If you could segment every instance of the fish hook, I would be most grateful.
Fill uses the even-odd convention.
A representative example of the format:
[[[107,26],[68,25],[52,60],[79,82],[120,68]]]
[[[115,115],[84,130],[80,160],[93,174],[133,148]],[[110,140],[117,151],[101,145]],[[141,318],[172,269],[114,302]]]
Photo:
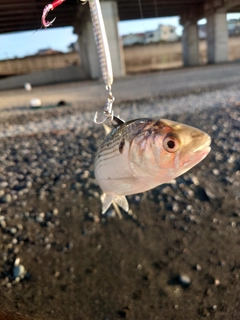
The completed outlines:
[[[108,92],[108,97],[107,102],[104,108],[103,115],[104,113],[105,117],[103,121],[98,122],[97,119],[98,112],[97,111],[94,118],[94,122],[97,124],[103,124],[109,117],[110,119],[110,123],[112,123],[114,116],[112,108],[112,105],[115,99],[112,94],[111,90],[111,86],[110,85],[105,87]]]
[[[42,18],[41,17],[42,25],[45,29],[46,28],[52,25],[56,19],[56,17],[51,21],[46,21],[47,16],[50,11],[55,9],[58,6],[62,4],[62,3],[67,0],[55,0],[50,4],[46,5],[43,11]],[[83,4],[87,3],[88,0],[80,0]]]
[[[56,17],[51,21],[46,21],[47,16],[49,12],[49,11],[53,10],[58,6],[62,4],[65,0],[55,0],[50,4],[46,5],[43,11],[42,18],[41,17],[42,25],[45,29],[46,28],[52,25],[56,19]]]
[[[50,10],[53,10],[53,5],[51,4],[49,4],[45,6],[43,12],[41,20],[42,21],[42,25],[45,29],[46,28],[53,24],[56,18],[56,17],[51,21],[46,21],[47,14],[48,14]]]

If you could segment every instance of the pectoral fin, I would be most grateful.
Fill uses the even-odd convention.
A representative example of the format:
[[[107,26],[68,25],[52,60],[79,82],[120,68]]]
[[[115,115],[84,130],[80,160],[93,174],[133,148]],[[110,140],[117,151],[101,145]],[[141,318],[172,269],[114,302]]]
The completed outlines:
[[[102,193],[104,194],[101,196],[102,206],[102,213],[104,214],[108,209],[112,203],[114,201],[127,212],[128,212],[129,208],[128,202],[125,196],[117,196],[113,194]]]
[[[129,205],[127,200],[125,196],[121,196],[114,199],[114,201],[122,208],[127,212],[129,211]]]

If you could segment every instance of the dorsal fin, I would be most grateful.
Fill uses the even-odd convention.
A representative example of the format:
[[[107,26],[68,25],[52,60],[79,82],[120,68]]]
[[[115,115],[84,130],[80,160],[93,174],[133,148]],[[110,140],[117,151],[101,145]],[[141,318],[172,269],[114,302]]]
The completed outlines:
[[[113,129],[104,123],[103,124],[104,130],[106,135],[108,135],[112,130]]]

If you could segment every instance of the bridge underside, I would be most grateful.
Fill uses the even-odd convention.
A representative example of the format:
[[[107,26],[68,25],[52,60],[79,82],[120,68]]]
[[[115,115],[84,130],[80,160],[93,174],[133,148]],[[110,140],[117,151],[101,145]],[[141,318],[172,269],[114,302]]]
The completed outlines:
[[[182,16],[192,7],[199,12],[200,16],[204,16],[204,12],[203,7],[207,0],[117,0],[118,14],[120,20],[126,20],[146,18],[170,16]],[[51,2],[51,0],[0,0],[0,34],[20,31],[35,30],[39,29],[40,25],[42,11],[45,5]],[[65,0],[67,1],[57,8],[54,12],[49,14],[49,18],[56,16],[58,16],[53,26],[53,28],[73,25],[76,18],[77,11],[84,11],[85,6],[80,3],[80,0]],[[230,10],[232,12],[240,12],[240,5]]]
[[[205,17],[207,21],[208,63],[226,62],[228,58],[227,46],[228,34],[226,18],[226,12],[240,12],[240,0],[128,0],[118,0],[106,1],[102,0],[101,3],[112,59],[113,65],[114,76],[123,76],[125,72],[124,60],[122,46],[118,33],[117,21],[124,20],[170,16],[180,16],[180,22],[184,28],[182,39],[183,49],[183,60],[185,66],[197,65],[200,62],[199,51],[197,21]],[[101,77],[101,72],[99,63],[88,5],[81,4],[79,0],[67,0],[63,4],[55,9],[54,12],[50,12],[48,18],[50,20],[57,17],[52,27],[54,28],[68,26],[74,26],[74,31],[78,36],[78,46],[83,68],[83,74],[88,78],[97,78]],[[35,30],[39,29],[41,25],[41,17],[43,9],[51,0],[0,0],[0,34],[20,31]]]

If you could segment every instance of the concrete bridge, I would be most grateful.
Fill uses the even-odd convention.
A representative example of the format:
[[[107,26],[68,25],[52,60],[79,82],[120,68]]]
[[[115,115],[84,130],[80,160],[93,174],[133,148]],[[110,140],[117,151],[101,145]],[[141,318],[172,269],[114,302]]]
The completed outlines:
[[[174,16],[180,16],[180,22],[184,28],[182,40],[183,50],[183,60],[185,66],[199,65],[199,53],[197,23],[198,19],[207,18],[207,24],[208,63],[213,63],[226,62],[228,50],[227,44],[228,34],[226,18],[227,12],[240,12],[240,0],[130,0],[114,0],[110,1],[101,1],[101,5],[107,33],[112,59],[114,76],[117,77],[125,75],[125,69],[122,46],[120,38],[118,34],[117,21],[124,20],[155,17]],[[96,79],[101,77],[101,72],[92,29],[92,25],[88,5],[81,5],[79,0],[67,0],[64,4],[56,9],[51,15],[58,16],[52,27],[70,26],[74,26],[74,31],[78,36],[79,51],[82,63],[82,74],[85,79]],[[0,0],[0,33],[12,32],[38,29],[40,24],[40,19],[42,11],[45,5],[52,1],[46,0]]]

